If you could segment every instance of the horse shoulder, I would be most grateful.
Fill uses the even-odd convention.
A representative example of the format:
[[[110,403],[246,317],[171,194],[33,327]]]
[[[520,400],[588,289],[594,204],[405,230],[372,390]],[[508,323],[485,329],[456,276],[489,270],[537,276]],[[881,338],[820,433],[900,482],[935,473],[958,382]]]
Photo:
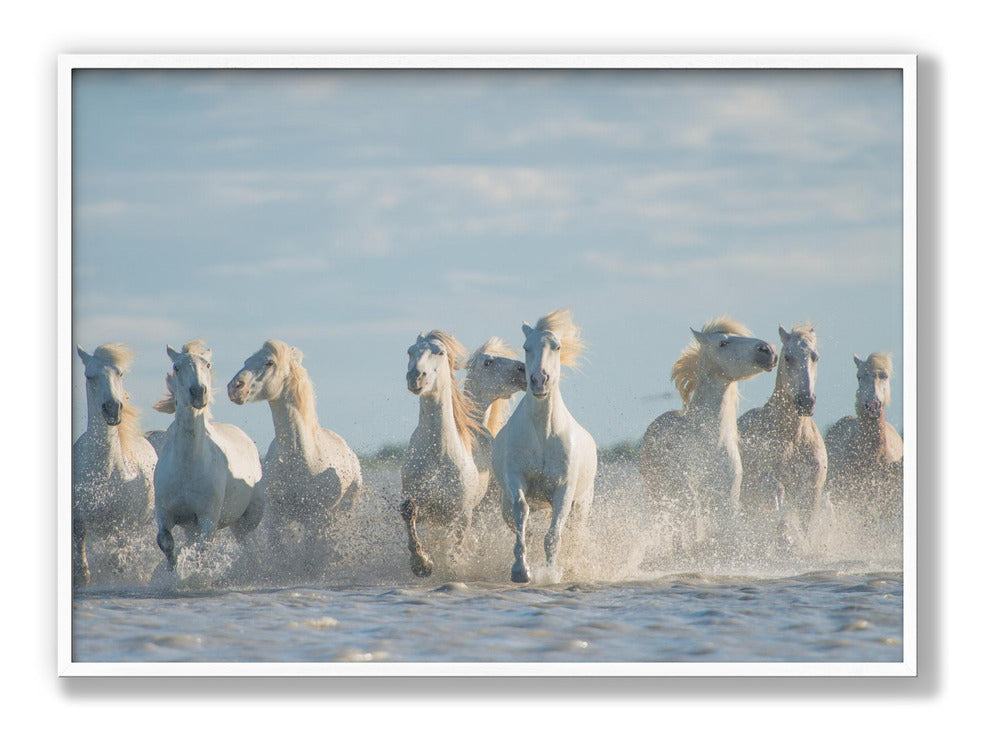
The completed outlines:
[[[261,479],[262,475],[261,463],[257,447],[250,437],[240,428],[232,424],[212,422],[209,426],[209,437],[221,458],[221,463],[227,467],[232,477],[244,480],[252,485]]]
[[[904,455],[904,446],[902,437],[894,427],[887,423],[886,434],[886,447],[887,457],[890,463],[901,462]]]

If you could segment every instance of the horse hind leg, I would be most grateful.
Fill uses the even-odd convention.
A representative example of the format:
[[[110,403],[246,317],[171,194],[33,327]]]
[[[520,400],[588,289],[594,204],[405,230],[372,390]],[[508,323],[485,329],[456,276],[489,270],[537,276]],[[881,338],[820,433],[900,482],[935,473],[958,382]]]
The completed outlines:
[[[410,564],[412,572],[419,577],[427,577],[432,573],[433,562],[424,550],[419,540],[416,528],[417,506],[411,498],[406,498],[400,507],[400,512],[407,527],[408,541],[408,549],[410,553]]]

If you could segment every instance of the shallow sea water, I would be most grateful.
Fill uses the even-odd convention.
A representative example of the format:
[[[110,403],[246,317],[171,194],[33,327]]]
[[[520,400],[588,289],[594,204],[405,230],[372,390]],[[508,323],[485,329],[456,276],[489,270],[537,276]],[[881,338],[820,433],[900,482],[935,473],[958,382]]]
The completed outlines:
[[[224,531],[202,553],[182,552],[177,575],[167,575],[151,537],[135,540],[124,571],[102,566],[99,541],[91,560],[94,584],[73,594],[73,660],[81,662],[902,662],[903,594],[901,536],[896,529],[872,530],[841,509],[823,541],[782,556],[734,535],[696,556],[680,557],[662,545],[660,523],[642,507],[634,468],[617,464],[600,472],[588,540],[568,548],[562,576],[539,566],[545,515],[535,515],[528,534],[535,578],[528,586],[508,582],[513,537],[495,515],[480,519],[471,553],[456,559],[436,554],[437,570],[428,580],[410,574],[402,522],[395,510],[399,497],[398,470],[365,470],[369,498],[339,533],[329,560],[302,571],[295,556],[277,561],[262,532],[243,549]]]

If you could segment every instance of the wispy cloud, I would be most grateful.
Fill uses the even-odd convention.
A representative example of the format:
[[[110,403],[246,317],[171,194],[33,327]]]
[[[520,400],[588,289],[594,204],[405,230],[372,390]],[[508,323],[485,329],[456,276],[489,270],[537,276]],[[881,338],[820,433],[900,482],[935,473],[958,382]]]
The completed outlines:
[[[251,260],[218,264],[208,267],[208,272],[214,275],[228,277],[262,277],[272,275],[276,273],[289,274],[293,273],[321,271],[327,269],[327,263],[323,258],[316,256],[301,256],[299,257],[283,257],[261,260]]]

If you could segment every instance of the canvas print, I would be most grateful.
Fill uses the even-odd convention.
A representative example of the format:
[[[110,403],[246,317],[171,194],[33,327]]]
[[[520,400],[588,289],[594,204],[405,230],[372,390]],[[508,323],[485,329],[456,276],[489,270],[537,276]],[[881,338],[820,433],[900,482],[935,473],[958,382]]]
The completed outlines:
[[[59,346],[72,360],[72,490],[64,489],[72,664],[423,664],[568,664],[599,669],[601,665],[900,664],[904,648],[904,586],[911,586],[903,535],[913,481],[904,472],[911,407],[904,407],[905,311],[904,72],[902,68],[182,68],[166,63],[140,68],[77,65],[71,73],[71,341]]]

